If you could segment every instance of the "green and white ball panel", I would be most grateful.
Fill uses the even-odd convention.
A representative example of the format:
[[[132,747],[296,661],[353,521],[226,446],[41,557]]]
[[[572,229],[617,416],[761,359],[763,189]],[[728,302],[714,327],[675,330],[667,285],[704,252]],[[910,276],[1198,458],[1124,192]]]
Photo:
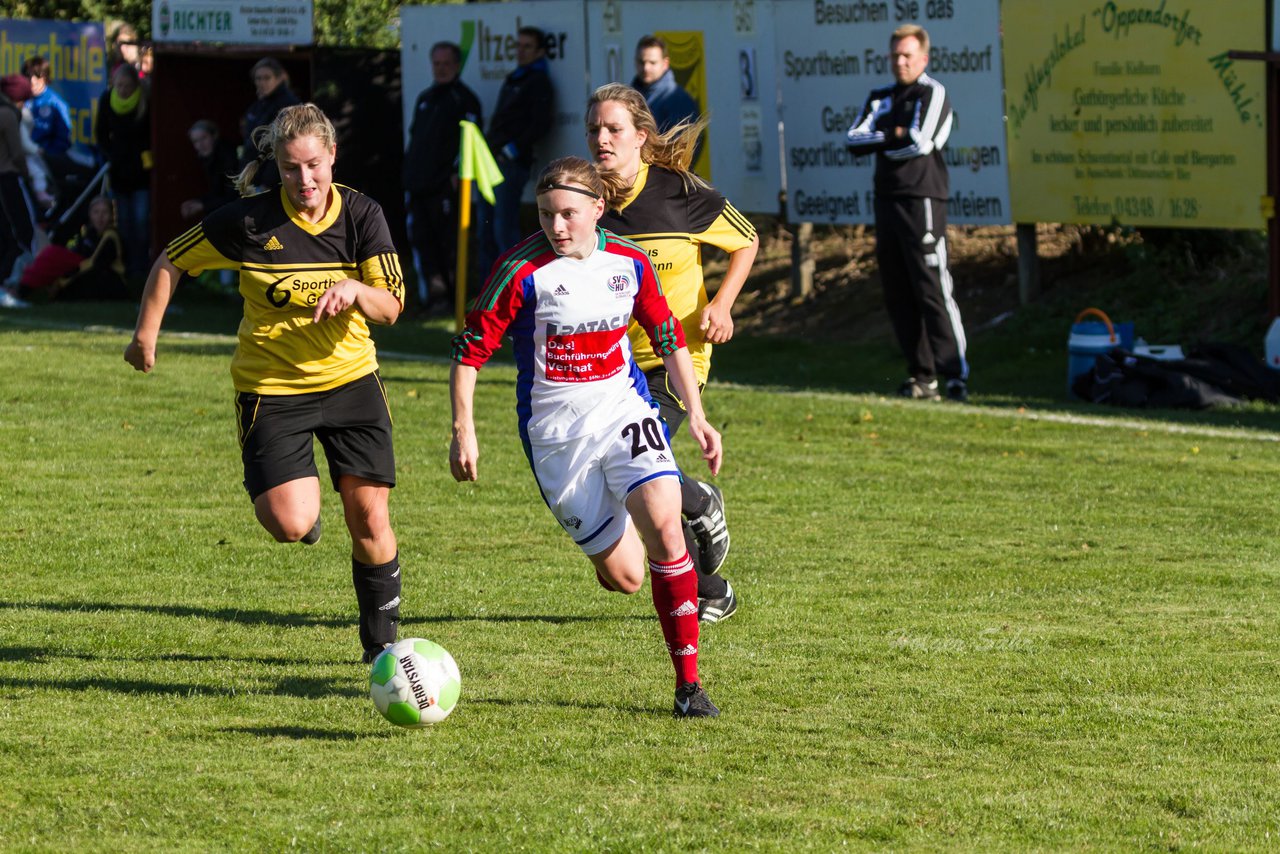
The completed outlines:
[[[404,727],[421,727],[442,721],[450,714],[460,697],[461,683],[459,671],[453,658],[442,646],[428,640],[411,638],[400,641],[382,652],[373,663],[370,675],[370,693],[376,707],[391,723]]]

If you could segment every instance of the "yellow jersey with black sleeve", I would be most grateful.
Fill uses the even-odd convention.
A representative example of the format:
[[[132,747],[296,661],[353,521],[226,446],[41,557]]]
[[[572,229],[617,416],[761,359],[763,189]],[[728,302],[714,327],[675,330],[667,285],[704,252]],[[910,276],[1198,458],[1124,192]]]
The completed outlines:
[[[673,314],[680,319],[699,383],[707,382],[712,345],[707,342],[700,327],[700,315],[708,300],[702,271],[702,245],[712,245],[729,253],[752,245],[756,233],[752,224],[715,189],[697,185],[686,186],[680,174],[662,167],[643,163],[630,192],[618,209],[606,211],[599,224],[639,245],[649,256]],[[654,353],[646,332],[633,324],[628,332],[636,363],[645,373],[663,365],[660,357]]]
[[[404,305],[402,270],[380,205],[353,189],[333,183],[328,211],[320,222],[312,223],[300,217],[282,187],[224,205],[168,245],[165,255],[177,269],[196,274],[208,269],[237,269],[244,310],[231,370],[236,391],[271,395],[289,395],[331,390],[371,373],[379,367],[367,320],[355,305],[337,317],[314,323],[312,318],[317,300],[329,287],[348,277],[391,292]]]

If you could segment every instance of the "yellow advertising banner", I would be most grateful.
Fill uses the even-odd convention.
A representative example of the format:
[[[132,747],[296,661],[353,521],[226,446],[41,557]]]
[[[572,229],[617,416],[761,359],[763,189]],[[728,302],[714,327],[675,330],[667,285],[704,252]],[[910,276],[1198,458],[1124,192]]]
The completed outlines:
[[[1262,63],[1229,59],[1228,51],[1265,49],[1265,4],[1259,0],[1062,0],[1049,4],[1031,0],[1003,0],[1002,19],[1011,202],[1014,221],[1259,229],[1265,225],[1260,202],[1265,193],[1265,77]]]

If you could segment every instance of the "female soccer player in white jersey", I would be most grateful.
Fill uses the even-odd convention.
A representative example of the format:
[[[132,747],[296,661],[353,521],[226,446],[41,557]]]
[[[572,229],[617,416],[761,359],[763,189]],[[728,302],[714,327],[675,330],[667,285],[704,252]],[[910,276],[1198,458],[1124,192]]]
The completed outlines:
[[[587,144],[598,167],[620,177],[627,190],[608,206],[600,224],[646,249],[660,275],[671,309],[682,324],[700,389],[708,379],[712,345],[728,342],[734,333],[731,309],[753,265],[759,243],[755,228],[726,198],[689,170],[706,119],[681,123],[661,134],[642,94],[627,85],[611,84],[596,89],[589,100],[586,118]],[[730,583],[718,573],[727,555],[730,541],[721,492],[717,487],[686,476],[682,483],[682,506],[699,583],[699,618],[707,623],[729,618],[737,609],[738,599]],[[640,329],[633,326],[630,335],[636,360],[647,377],[650,390],[672,432],[677,431],[685,415],[682,396],[669,384],[666,369]],[[730,254],[728,267],[714,298],[709,300],[703,279],[702,246],[714,246]]]
[[[719,713],[702,688],[698,675],[697,582],[681,525],[679,469],[640,372],[633,359],[626,331],[633,320],[646,331],[687,405],[689,430],[714,475],[723,458],[720,436],[706,421],[682,328],[669,309],[645,251],[597,226],[607,201],[622,189],[620,182],[607,183],[587,160],[570,157],[551,162],[535,184],[541,229],[501,257],[454,343],[451,393],[453,405],[452,474],[459,481],[477,479],[479,451],[472,410],[477,372],[508,335],[512,338],[518,368],[517,407],[521,439],[545,502],[561,525],[587,555],[605,589],[630,594],[641,588],[647,561],[654,603],[676,674],[675,717],[710,717]]]
[[[389,523],[388,497],[395,480],[392,425],[368,323],[393,324],[403,308],[403,278],[382,210],[375,201],[331,180],[337,145],[333,126],[318,106],[305,104],[285,108],[255,135],[261,155],[238,176],[240,190],[252,185],[259,164],[274,155],[282,185],[223,206],[170,243],[149,274],[134,336],[124,353],[126,362],[147,373],[156,362],[156,341],[162,318],[182,272],[236,268],[245,309],[232,366],[245,484],[260,523],[277,541],[314,543],[320,536],[320,482],[312,451],[313,434],[324,447],[333,486],[339,492],[352,542],[352,573],[360,615],[359,631],[366,661],[396,640],[401,587],[396,538]]]

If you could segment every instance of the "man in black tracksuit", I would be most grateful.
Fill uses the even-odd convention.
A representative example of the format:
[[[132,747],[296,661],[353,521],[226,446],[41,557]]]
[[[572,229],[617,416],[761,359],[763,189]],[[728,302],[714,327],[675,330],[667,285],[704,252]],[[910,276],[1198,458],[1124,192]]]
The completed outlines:
[[[524,26],[517,31],[517,68],[504,79],[491,119],[486,140],[505,179],[494,188],[496,198],[487,224],[488,238],[482,275],[488,275],[490,264],[501,254],[525,237],[518,219],[521,199],[532,169],[534,145],[551,130],[554,124],[554,89],[550,78],[545,33],[536,27]]]
[[[457,222],[456,185],[461,131],[458,124],[464,119],[482,127],[481,105],[476,94],[459,79],[463,56],[458,45],[439,41],[430,51],[434,84],[419,94],[415,104],[403,169],[403,180],[408,199],[409,234],[419,271],[418,295],[421,307],[429,307],[433,296],[438,299],[452,292],[455,275],[457,243]]]
[[[949,181],[941,150],[951,132],[953,113],[944,87],[924,73],[929,58],[929,35],[918,25],[904,25],[893,32],[889,49],[896,85],[871,91],[859,117],[847,132],[848,147],[857,155],[876,153],[874,188],[878,261],[890,320],[911,372],[898,394],[923,400],[940,398],[939,380],[944,381],[946,398],[961,402],[967,401],[968,364],[965,359],[965,335],[953,293],[945,233]]]

